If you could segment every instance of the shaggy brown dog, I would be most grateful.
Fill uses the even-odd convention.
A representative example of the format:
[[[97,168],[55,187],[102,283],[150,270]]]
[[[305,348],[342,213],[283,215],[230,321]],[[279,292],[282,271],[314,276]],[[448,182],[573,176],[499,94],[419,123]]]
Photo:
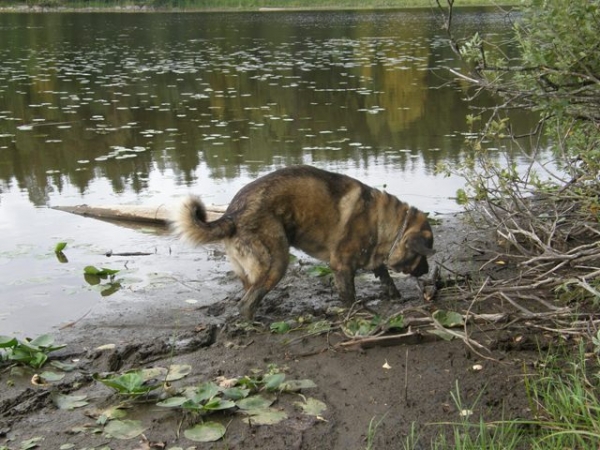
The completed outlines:
[[[307,166],[293,166],[275,171],[248,184],[235,195],[223,216],[213,222],[207,222],[205,205],[196,197],[187,198],[172,220],[172,229],[177,234],[196,245],[223,241],[234,270],[243,282],[245,293],[240,303],[240,312],[246,319],[252,319],[261,299],[281,280],[288,266],[290,245],[329,264],[335,276],[335,283],[342,301],[349,306],[355,301],[354,275],[357,269],[371,269],[380,278],[390,296],[400,296],[387,268],[415,276],[420,276],[428,272],[427,256],[433,254],[433,234],[425,214],[389,194],[370,187],[350,177]]]

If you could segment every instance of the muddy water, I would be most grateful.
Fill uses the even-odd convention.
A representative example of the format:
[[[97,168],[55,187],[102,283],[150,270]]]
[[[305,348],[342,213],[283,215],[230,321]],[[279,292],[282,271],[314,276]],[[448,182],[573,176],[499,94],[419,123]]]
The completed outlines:
[[[139,297],[152,301],[151,288],[180,281],[181,267],[195,264],[189,276],[204,282],[194,301],[202,301],[220,288],[210,280],[227,269],[204,250],[182,260],[175,256],[188,251],[169,238],[148,230],[133,230],[48,209],[53,205],[98,204],[168,204],[187,192],[201,193],[208,203],[225,204],[243,184],[277,167],[301,162],[343,172],[393,193],[425,210],[443,213],[458,209],[451,197],[463,180],[435,175],[438,162],[459,160],[464,155],[467,107],[465,86],[452,81],[444,66],[456,66],[431,9],[414,11],[220,14],[0,14],[0,310],[0,334],[32,335],[47,331],[95,311],[112,308]],[[459,29],[485,29],[491,39],[501,39],[508,29],[502,14],[472,9],[457,13],[455,23]],[[93,280],[84,277],[85,266],[120,269],[115,279]],[[62,263],[53,252],[57,242],[67,242]],[[104,256],[108,251],[149,253],[144,256]]]

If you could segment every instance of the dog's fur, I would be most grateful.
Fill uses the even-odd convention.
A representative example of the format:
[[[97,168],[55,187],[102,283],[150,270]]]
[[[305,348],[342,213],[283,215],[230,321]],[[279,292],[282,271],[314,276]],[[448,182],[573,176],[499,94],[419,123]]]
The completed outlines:
[[[223,216],[213,222],[207,222],[205,205],[196,197],[188,197],[172,219],[172,229],[177,234],[196,245],[223,241],[234,270],[243,282],[245,293],[240,303],[240,314],[251,320],[261,300],[282,278],[288,266],[290,245],[329,264],[335,276],[335,283],[342,301],[350,306],[355,300],[354,276],[357,269],[370,269],[379,277],[390,296],[398,297],[399,293],[388,271],[388,267],[396,271],[418,276],[428,273],[427,256],[433,254],[433,234],[425,214],[389,194],[370,187],[348,176],[329,172],[309,166],[293,166],[275,171],[248,184],[236,194]]]

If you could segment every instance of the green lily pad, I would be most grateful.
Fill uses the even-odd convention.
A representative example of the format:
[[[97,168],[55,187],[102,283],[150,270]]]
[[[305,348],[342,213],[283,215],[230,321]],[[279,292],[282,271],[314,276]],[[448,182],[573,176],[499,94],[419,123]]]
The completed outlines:
[[[220,439],[225,435],[226,429],[222,424],[214,422],[207,422],[194,426],[194,427],[184,431],[184,436],[188,439],[197,442],[212,442],[216,441]]]
[[[140,421],[132,420],[112,420],[105,426],[104,431],[105,434],[117,439],[132,439],[138,436],[144,432],[146,428]]]
[[[264,387],[266,390],[271,391],[278,389],[281,385],[285,379],[285,373],[273,373],[275,374],[270,374],[263,377]]]
[[[260,409],[245,411],[244,413],[250,416],[245,418],[242,420],[246,423],[254,425],[271,425],[276,424],[284,420],[288,417],[285,411],[278,410],[271,408],[263,408],[265,409]]]
[[[237,401],[236,404],[241,410],[259,410],[268,408],[275,400],[265,398],[265,397],[258,395],[253,395],[255,396],[248,397]]]

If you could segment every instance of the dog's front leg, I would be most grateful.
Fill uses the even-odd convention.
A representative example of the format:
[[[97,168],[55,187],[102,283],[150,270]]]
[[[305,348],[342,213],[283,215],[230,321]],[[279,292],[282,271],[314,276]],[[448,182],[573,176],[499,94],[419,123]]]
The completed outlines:
[[[334,276],[335,284],[339,294],[341,301],[346,305],[351,306],[355,301],[354,271],[346,268],[336,270],[332,268],[334,272]]]
[[[382,265],[373,270],[376,277],[379,278],[384,287],[385,292],[390,298],[400,298],[401,296],[392,278],[391,277],[387,268],[385,265]]]

